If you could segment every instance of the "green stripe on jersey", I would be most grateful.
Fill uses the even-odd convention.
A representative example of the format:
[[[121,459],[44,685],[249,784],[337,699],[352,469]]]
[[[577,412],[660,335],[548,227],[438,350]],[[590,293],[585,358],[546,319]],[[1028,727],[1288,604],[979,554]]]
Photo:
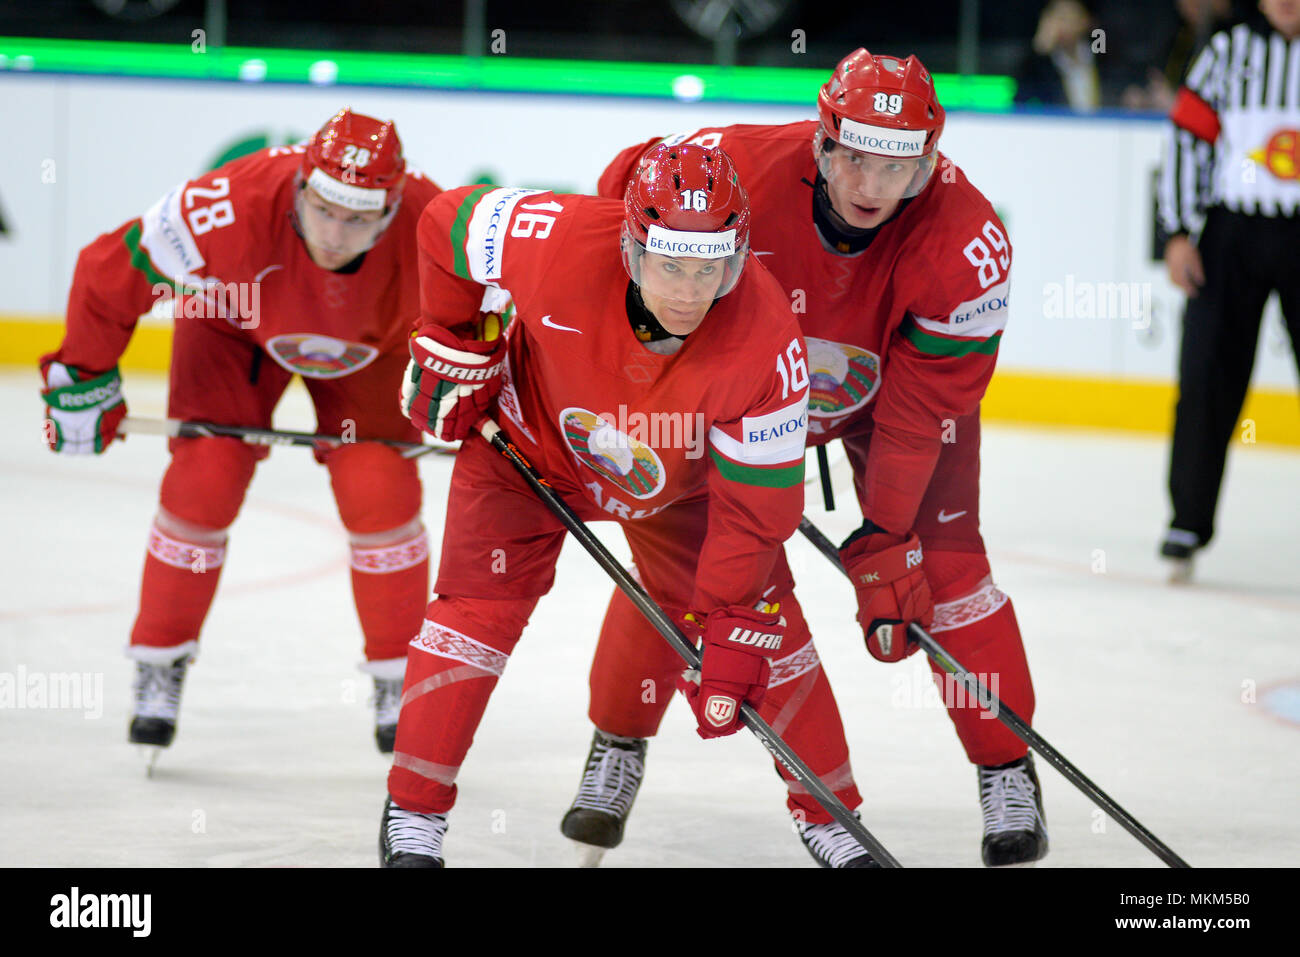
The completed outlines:
[[[450,234],[454,258],[453,269],[455,274],[465,279],[472,279],[469,269],[465,249],[468,223],[474,208],[482,197],[496,187],[492,185],[484,185],[476,188],[466,195],[457,210]]]
[[[153,264],[146,250],[140,246],[143,229],[138,220],[128,230],[124,236],[124,241],[130,251],[130,262],[133,267],[141,271],[151,284],[165,283],[178,289],[178,284],[170,278],[159,273]],[[183,295],[184,289],[182,285],[181,290]]]
[[[951,339],[930,334],[922,330],[913,323],[909,322],[903,333],[911,344],[924,354],[951,357],[958,357],[974,353],[993,355],[997,351],[1002,333],[1000,331],[985,340],[969,339]]]
[[[726,458],[711,447],[710,454],[719,471],[726,479],[748,485],[775,488],[789,488],[802,484],[804,477],[804,463],[802,459],[792,465],[773,468],[742,465]]]

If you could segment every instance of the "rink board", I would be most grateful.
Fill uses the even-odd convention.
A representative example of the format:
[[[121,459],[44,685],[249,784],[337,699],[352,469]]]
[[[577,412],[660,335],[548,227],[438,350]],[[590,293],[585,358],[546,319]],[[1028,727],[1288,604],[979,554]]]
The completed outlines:
[[[444,186],[485,181],[589,192],[607,161],[622,147],[658,134],[728,123],[783,123],[811,117],[813,110],[781,105],[565,95],[520,94],[14,74],[0,74],[0,121],[25,133],[18,147],[0,154],[0,208],[7,254],[0,258],[0,364],[29,366],[59,340],[59,322],[79,247],[149,207],[169,186],[203,171],[238,146],[295,142],[342,105],[396,120],[409,158]],[[1182,299],[1151,255],[1154,179],[1164,143],[1164,123],[1157,118],[1080,117],[952,112],[941,147],[993,201],[1015,246],[1009,323],[985,410],[990,419],[1164,432],[1171,420]],[[1242,417],[1255,422],[1257,442],[1300,444],[1300,415],[1290,346],[1274,300],[1265,312],[1251,402]],[[126,371],[164,370],[169,350],[165,325],[147,319],[122,364]]]

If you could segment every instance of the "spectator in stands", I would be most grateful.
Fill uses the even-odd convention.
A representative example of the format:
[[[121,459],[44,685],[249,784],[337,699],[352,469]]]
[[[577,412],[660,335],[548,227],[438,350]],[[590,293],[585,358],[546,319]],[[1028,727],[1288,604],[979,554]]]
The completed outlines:
[[[1089,9],[1079,0],[1050,0],[1042,12],[1032,43],[1032,50],[1026,55],[1017,73],[1016,102],[1049,105],[1067,105],[1076,111],[1091,112],[1101,106],[1101,86],[1092,41],[1096,21]]]
[[[1211,35],[1233,21],[1233,0],[1174,0],[1180,19],[1180,24],[1165,44],[1163,58],[1159,63],[1147,67],[1145,85],[1132,84],[1123,92],[1121,104],[1128,109],[1153,111],[1167,114],[1173,107],[1176,92],[1192,60]]]

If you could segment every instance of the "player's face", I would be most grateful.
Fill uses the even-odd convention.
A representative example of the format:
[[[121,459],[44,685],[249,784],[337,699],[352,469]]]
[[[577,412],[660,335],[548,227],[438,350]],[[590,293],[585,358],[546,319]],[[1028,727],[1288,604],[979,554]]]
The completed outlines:
[[[869,229],[880,225],[890,217],[906,194],[918,169],[918,160],[911,158],[894,158],[863,153],[837,144],[828,154],[829,166],[825,174],[828,195],[835,212],[851,226],[858,229]]]
[[[665,330],[674,335],[686,336],[698,328],[712,304],[724,278],[726,259],[671,258],[655,253],[645,252],[640,267],[640,291],[643,302]]]
[[[1300,0],[1260,0],[1259,7],[1272,27],[1290,39],[1296,38],[1300,33]]]
[[[386,216],[382,210],[357,211],[329,202],[309,186],[299,191],[297,209],[307,251],[313,262],[327,270],[339,269],[371,247],[386,224]]]

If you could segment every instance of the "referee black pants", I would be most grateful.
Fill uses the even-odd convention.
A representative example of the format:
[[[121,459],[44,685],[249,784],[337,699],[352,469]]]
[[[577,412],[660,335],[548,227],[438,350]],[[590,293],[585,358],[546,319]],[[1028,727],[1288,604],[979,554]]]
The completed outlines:
[[[1211,539],[1228,446],[1233,439],[1251,375],[1264,306],[1271,292],[1277,290],[1294,352],[1300,339],[1300,217],[1282,218],[1243,215],[1216,206],[1209,211],[1199,245],[1206,281],[1196,297],[1189,299],[1184,317],[1179,364],[1179,388],[1170,466],[1169,485],[1174,513],[1172,527],[1197,533],[1203,545]]]

